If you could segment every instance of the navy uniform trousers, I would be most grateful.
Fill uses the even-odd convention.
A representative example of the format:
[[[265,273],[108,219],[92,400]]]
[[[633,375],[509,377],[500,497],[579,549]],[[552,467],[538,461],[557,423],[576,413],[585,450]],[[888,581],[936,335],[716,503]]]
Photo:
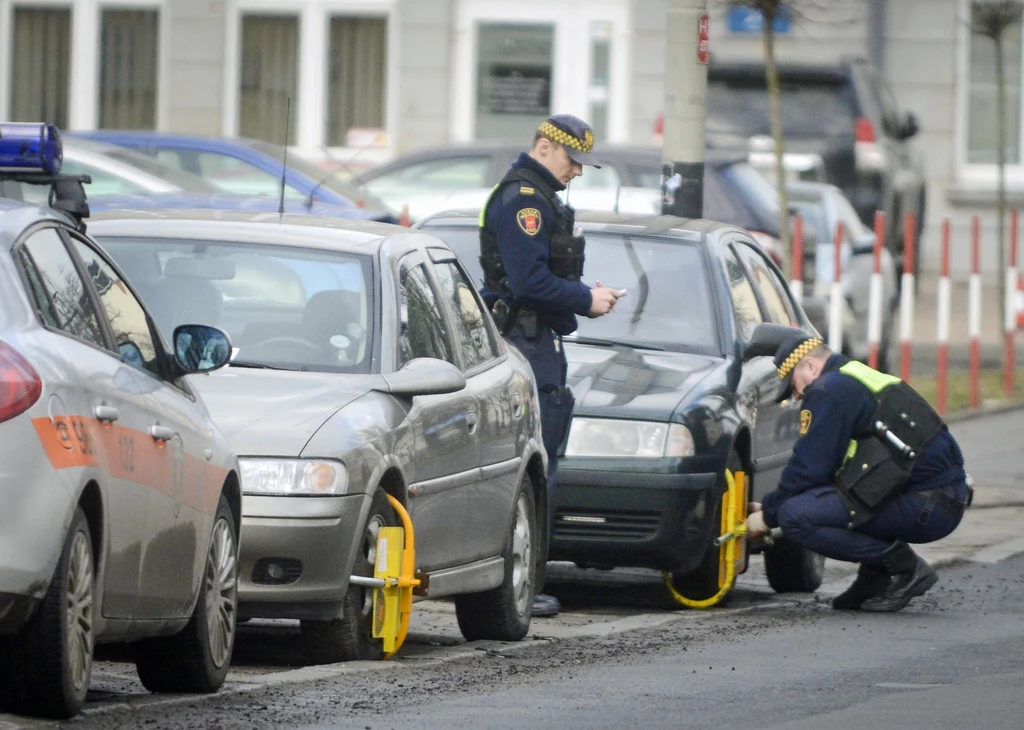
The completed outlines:
[[[863,563],[881,563],[884,551],[896,540],[916,544],[932,542],[950,534],[960,522],[963,512],[954,513],[929,497],[926,491],[905,491],[892,500],[867,522],[852,530],[847,528],[849,514],[835,486],[828,485],[810,489],[784,501],[778,509],[778,523],[787,539],[826,557],[844,561]],[[965,480],[939,487],[947,496],[961,503],[967,500],[968,488]]]

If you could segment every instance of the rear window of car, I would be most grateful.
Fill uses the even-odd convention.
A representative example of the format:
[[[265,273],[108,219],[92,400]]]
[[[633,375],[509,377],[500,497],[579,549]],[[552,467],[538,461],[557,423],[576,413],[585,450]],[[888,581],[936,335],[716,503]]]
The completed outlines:
[[[619,300],[612,315],[594,319],[580,317],[578,335],[621,342],[641,347],[648,345],[668,350],[712,354],[718,351],[717,320],[712,305],[711,288],[701,245],[671,237],[627,236],[595,232],[586,234],[585,281],[591,284],[599,280],[605,285],[627,290],[626,296]],[[436,227],[427,225],[425,229],[446,241],[455,251],[478,287],[484,286],[479,259],[479,232],[475,227]]]
[[[783,133],[790,137],[823,137],[846,133],[852,137],[854,130],[853,100],[848,88],[840,84],[820,82],[783,82],[780,88]],[[709,80],[707,93],[706,126],[709,132],[747,136],[771,133],[769,98],[763,78],[738,80],[732,79]]]

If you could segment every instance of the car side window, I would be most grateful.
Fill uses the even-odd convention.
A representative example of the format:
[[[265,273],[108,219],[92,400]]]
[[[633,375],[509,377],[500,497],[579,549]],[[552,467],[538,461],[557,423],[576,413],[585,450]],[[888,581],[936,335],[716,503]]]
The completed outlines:
[[[24,272],[30,295],[42,321],[47,327],[61,331],[102,348],[107,348],[99,321],[99,317],[88,291],[88,286],[81,276],[57,231],[52,228],[44,228],[30,235],[16,253]]]
[[[416,358],[426,357],[442,359],[454,364],[455,360],[441,307],[429,282],[422,262],[411,265],[403,263],[400,270],[401,328],[399,339],[400,365]]]
[[[760,309],[754,289],[744,269],[732,248],[727,248],[723,257],[725,265],[726,278],[740,336],[745,340],[750,340],[755,327],[764,321]]]
[[[375,194],[385,194],[393,188],[434,193],[444,193],[490,187],[488,180],[491,168],[491,158],[478,156],[431,160],[412,164],[379,176],[364,183],[363,186]]]
[[[797,320],[794,309],[789,301],[785,288],[772,271],[769,265],[760,253],[756,251],[750,246],[740,243],[738,247],[741,258],[748,268],[752,277],[754,285],[761,294],[767,309],[769,320],[774,323],[788,325],[794,325]]]
[[[487,327],[484,309],[477,293],[472,286],[468,278],[454,262],[443,262],[434,264],[434,270],[445,296],[447,297],[455,315],[458,344],[461,350],[466,369],[469,370],[498,356],[498,348],[491,329]]]
[[[157,376],[161,376],[154,337],[148,323],[145,310],[114,268],[93,248],[79,239],[73,237],[72,245],[85,267],[91,278],[114,334],[117,353],[123,362]]]

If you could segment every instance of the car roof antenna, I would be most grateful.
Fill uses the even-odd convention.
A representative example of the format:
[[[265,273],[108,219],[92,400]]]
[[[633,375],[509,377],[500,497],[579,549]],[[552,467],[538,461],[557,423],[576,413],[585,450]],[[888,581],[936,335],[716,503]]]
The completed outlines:
[[[284,212],[284,205],[287,165],[287,158],[290,127],[290,111],[291,97],[288,95],[286,103],[286,110],[285,129],[283,149],[283,161],[281,181],[279,211],[279,221],[283,219]]]

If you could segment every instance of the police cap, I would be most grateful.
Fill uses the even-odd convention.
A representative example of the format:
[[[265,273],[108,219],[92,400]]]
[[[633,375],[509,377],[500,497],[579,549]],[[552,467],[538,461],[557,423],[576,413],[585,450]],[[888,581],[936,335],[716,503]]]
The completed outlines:
[[[744,353],[744,359],[749,361],[752,357],[774,354],[774,363],[780,383],[775,399],[779,403],[790,397],[790,393],[793,373],[798,363],[808,354],[823,343],[821,339],[801,329],[784,325],[766,323],[758,325],[753,332],[750,343]]]
[[[546,137],[562,145],[571,159],[579,164],[601,168],[598,160],[592,153],[594,141],[593,131],[589,124],[574,115],[566,114],[558,114],[551,117],[541,124],[538,131]]]

